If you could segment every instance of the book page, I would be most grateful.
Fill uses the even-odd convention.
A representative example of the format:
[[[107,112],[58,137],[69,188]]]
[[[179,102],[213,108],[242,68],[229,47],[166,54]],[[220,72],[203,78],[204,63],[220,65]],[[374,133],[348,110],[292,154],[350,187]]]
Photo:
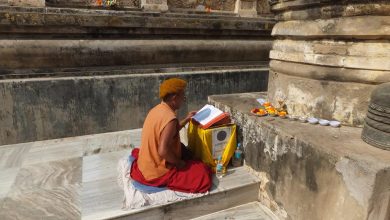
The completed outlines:
[[[203,108],[198,111],[192,118],[198,122],[202,125],[205,125],[220,115],[224,113],[223,112],[212,105],[206,104]]]

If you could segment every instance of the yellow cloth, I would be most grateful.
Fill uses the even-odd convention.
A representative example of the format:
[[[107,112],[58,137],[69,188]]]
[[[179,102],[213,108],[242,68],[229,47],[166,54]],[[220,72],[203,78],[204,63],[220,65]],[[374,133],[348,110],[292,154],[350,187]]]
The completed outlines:
[[[236,134],[236,124],[231,124],[208,128],[209,129],[203,129],[191,121],[188,128],[188,145],[195,158],[203,161],[207,165],[215,172],[216,162],[218,155],[222,155],[222,162],[224,167],[227,167],[228,164],[235,151],[237,145]],[[231,132],[226,139],[218,144],[218,140],[216,140],[216,136],[220,130],[226,130]],[[223,151],[213,156],[213,148],[221,144],[223,143]]]
[[[186,81],[179,78],[171,78],[166,80],[165,80],[161,83],[160,87],[159,96],[160,98],[164,98],[167,94],[174,94],[185,90],[187,83]]]

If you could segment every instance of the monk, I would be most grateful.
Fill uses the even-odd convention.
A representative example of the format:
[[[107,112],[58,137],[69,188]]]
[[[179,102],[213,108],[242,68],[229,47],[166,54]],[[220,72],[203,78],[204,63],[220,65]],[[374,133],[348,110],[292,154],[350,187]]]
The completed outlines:
[[[142,133],[141,145],[139,151],[133,150],[132,155],[137,159],[133,162],[130,175],[132,179],[137,181],[145,185],[159,187],[166,187],[172,190],[193,193],[203,193],[208,191],[212,185],[211,172],[210,168],[200,161],[192,160],[188,149],[181,144],[180,139],[179,132],[191,119],[196,112],[190,112],[184,119],[179,121],[176,115],[176,111],[182,106],[186,99],[185,92],[187,82],[178,78],[172,78],[162,82],[159,95],[162,102],[150,110],[144,122]]]

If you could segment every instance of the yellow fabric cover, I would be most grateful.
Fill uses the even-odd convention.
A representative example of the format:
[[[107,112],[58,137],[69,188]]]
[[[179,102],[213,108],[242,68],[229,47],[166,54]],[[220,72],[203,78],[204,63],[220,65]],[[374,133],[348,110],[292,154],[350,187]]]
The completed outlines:
[[[171,78],[166,80],[165,80],[161,83],[159,92],[159,96],[161,99],[165,97],[168,94],[174,94],[185,90],[187,83],[185,80],[178,78]]]
[[[213,158],[212,154],[213,150],[213,138],[212,136],[213,130],[228,126],[231,127],[231,135],[225,146],[224,150],[222,153],[222,161],[225,168],[228,164],[235,151],[237,145],[236,134],[236,125],[232,124],[224,125],[216,127],[212,127],[207,129],[203,129],[198,126],[191,121],[188,127],[188,146],[192,152],[195,158],[201,160],[211,168],[215,173],[216,161],[217,158]]]

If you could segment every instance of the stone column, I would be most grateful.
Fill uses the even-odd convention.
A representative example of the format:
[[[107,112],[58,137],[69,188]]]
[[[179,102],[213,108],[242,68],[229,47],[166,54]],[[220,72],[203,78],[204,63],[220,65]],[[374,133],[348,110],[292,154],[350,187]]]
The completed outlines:
[[[26,6],[41,7],[45,7],[45,0],[8,0],[8,4],[12,6]]]
[[[236,0],[235,8],[234,12],[237,14],[242,17],[256,17],[257,15],[257,0]]]
[[[390,81],[390,2],[385,2],[378,0],[364,1],[366,0],[346,1],[337,4],[327,0],[309,1],[293,0],[287,1],[279,0],[273,1],[272,9],[276,14],[278,22],[274,27],[272,33],[275,39],[270,54],[270,72],[268,88],[268,99],[276,104],[278,99],[285,98],[289,114],[339,120],[346,125],[362,127],[369,102],[371,92],[377,85]]]
[[[167,0],[141,0],[141,7],[143,10],[150,11],[168,11],[168,9]]]

